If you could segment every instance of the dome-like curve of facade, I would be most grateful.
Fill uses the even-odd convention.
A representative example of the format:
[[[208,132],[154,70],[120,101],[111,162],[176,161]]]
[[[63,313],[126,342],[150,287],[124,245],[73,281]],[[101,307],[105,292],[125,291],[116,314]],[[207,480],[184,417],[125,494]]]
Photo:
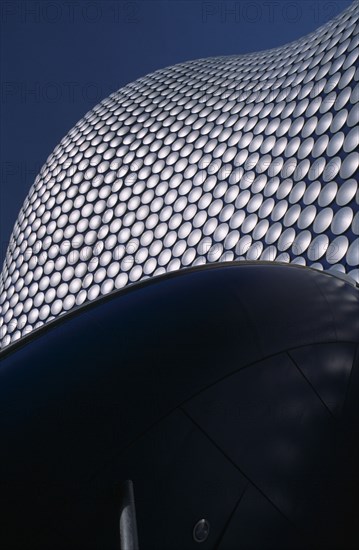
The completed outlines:
[[[359,282],[358,151],[359,93],[357,61],[359,53],[358,8],[355,3],[339,16],[310,35],[280,48],[244,55],[196,60],[157,71],[115,92],[84,116],[53,151],[32,186],[15,224],[0,279],[0,344],[3,348],[53,319],[77,307],[143,279],[163,273],[209,262],[255,259],[289,262],[347,274]]]

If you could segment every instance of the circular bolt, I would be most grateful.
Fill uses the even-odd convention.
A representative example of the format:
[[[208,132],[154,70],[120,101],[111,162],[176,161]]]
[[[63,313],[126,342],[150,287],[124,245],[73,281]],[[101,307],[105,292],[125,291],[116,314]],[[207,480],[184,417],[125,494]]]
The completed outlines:
[[[193,538],[195,542],[201,543],[206,541],[209,535],[209,530],[210,528],[209,523],[206,519],[202,519],[198,521],[194,527],[193,532]]]

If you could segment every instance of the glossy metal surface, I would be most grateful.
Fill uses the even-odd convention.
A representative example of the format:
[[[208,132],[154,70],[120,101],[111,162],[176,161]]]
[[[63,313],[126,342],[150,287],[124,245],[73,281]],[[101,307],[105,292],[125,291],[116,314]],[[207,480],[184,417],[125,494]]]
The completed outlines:
[[[325,233],[334,247],[340,241],[340,255],[322,257],[322,268],[327,269],[337,263],[340,270],[357,278],[352,247],[357,229],[355,185],[359,162],[358,146],[358,74],[356,62],[358,8],[354,2],[345,12],[310,35],[280,48],[246,55],[195,60],[157,71],[115,92],[84,116],[53,151],[34,182],[16,221],[0,278],[0,346],[4,347],[22,338],[35,329],[87,302],[92,301],[145,278],[194,265],[256,256],[255,250],[262,250],[261,257],[276,260],[278,239],[284,228],[292,227],[297,237],[286,250],[286,259],[305,265],[312,265],[309,243],[319,233]]]

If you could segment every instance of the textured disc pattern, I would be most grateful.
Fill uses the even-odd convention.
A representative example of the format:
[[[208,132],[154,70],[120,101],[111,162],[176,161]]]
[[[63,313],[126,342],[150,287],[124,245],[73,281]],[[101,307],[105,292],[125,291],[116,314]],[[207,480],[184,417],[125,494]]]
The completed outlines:
[[[359,93],[357,61],[359,53],[358,8],[354,5],[312,34],[286,46],[259,53],[196,60],[160,70],[136,81],[114,93],[84,116],[53,151],[34,182],[15,224],[0,279],[0,346],[4,347],[53,319],[85,303],[146,278],[199,264],[237,260],[268,260],[300,264],[347,274],[359,282],[358,141]]]

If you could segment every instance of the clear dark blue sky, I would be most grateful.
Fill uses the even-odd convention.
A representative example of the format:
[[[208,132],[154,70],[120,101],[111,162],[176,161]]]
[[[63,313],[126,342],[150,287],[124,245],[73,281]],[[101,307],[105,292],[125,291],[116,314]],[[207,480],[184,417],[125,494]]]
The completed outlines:
[[[1,87],[0,92],[1,123],[0,178],[0,262],[2,262],[9,237],[20,207],[37,173],[57,143],[80,118],[99,101],[120,87],[156,69],[191,59],[210,56],[245,53],[280,46],[314,30],[351,5],[351,0],[247,0],[228,1],[222,0],[0,0],[1,49],[0,68]]]

